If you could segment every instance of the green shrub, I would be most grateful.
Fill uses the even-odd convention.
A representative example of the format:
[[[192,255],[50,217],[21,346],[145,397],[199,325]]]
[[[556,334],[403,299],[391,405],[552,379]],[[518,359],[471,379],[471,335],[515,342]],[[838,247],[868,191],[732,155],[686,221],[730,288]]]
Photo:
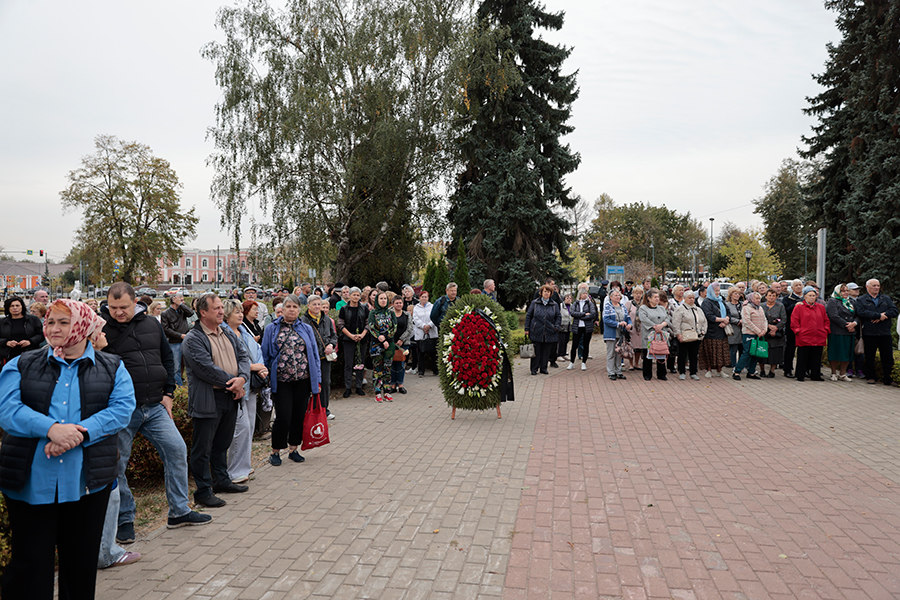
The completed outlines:
[[[164,482],[164,468],[158,453],[151,443],[142,434],[137,434],[134,439],[130,460],[126,471],[129,487],[140,489],[155,486]],[[187,387],[181,386],[176,389],[173,405],[173,415],[175,424],[183,438],[189,451],[192,445],[193,424],[188,414],[188,398]]]
[[[520,346],[528,343],[528,339],[524,331],[525,330],[518,329],[510,332],[510,336],[508,344],[508,353],[512,356],[518,355]]]
[[[515,331],[520,328],[519,313],[515,311],[505,311],[504,315],[506,319],[507,326],[510,331]]]

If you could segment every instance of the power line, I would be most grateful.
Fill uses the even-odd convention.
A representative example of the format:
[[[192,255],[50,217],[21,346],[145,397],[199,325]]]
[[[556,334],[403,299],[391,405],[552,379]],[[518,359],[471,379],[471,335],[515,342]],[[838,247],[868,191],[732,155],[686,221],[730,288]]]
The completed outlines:
[[[696,217],[696,218],[701,219],[712,216],[735,210],[753,205],[753,202],[720,211]]]

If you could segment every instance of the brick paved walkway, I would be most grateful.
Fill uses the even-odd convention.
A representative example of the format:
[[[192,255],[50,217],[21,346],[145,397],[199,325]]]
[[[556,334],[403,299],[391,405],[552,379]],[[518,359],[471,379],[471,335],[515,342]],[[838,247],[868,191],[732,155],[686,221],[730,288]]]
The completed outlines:
[[[883,465],[882,457],[895,457],[898,449],[900,395],[897,390],[855,382],[851,384],[797,382],[784,379],[738,382],[720,378],[685,381],[645,382],[638,372],[627,381],[614,383],[591,371],[551,377],[545,384],[506,580],[504,600],[558,598],[900,598],[900,494],[896,484],[897,464]],[[861,462],[882,467],[894,482]]]
[[[900,391],[879,386],[770,380],[737,383],[724,379],[646,383],[634,372],[625,383],[606,379],[602,345],[595,344],[588,372],[553,370],[551,376],[530,377],[523,361],[517,361],[517,402],[503,406],[503,420],[490,413],[460,413],[453,422],[432,377],[407,381],[411,393],[383,406],[366,399],[335,400],[331,446],[309,452],[303,465],[260,466],[247,494],[227,496],[228,506],[208,511],[215,518],[211,526],[151,532],[133,546],[146,557],[134,565],[102,571],[98,577],[98,598],[176,599],[181,598],[476,598],[514,600],[522,598],[900,598]]]

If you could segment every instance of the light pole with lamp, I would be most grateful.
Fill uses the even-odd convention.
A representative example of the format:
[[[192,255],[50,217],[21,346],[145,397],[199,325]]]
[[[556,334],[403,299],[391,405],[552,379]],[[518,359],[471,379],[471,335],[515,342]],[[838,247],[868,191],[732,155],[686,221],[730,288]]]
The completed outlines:
[[[652,238],[650,248],[652,252],[652,265],[651,278],[655,277],[655,249],[654,244]]]
[[[747,289],[749,295],[750,289],[750,262],[753,254],[751,250],[745,250],[745,256],[747,263]]]
[[[711,263],[712,259],[713,239],[713,229],[714,219],[712,216],[710,219],[710,239],[708,260],[707,271],[712,279]]]

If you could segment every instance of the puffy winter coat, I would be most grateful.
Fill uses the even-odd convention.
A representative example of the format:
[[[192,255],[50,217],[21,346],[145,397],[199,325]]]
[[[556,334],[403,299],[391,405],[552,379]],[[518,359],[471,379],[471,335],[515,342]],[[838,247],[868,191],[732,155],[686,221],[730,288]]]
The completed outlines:
[[[528,333],[529,337],[532,342],[558,342],[558,332],[561,322],[561,317],[559,304],[550,300],[546,305],[540,300],[534,300],[529,307],[526,316],[524,328]]]
[[[817,302],[810,306],[805,301],[796,304],[792,311],[791,322],[791,327],[796,339],[796,346],[825,346],[830,328],[830,320],[827,315],[825,307]]]

